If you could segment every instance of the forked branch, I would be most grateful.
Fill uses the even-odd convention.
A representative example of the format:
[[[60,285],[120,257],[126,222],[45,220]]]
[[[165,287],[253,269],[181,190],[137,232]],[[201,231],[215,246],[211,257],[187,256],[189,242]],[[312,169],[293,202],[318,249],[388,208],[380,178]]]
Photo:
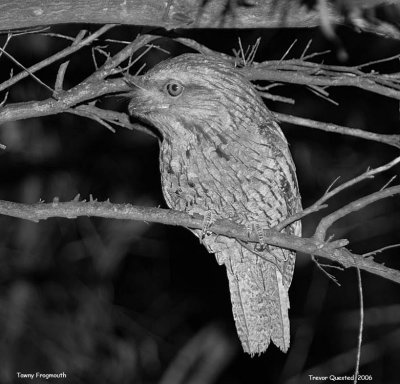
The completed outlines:
[[[194,229],[201,229],[204,224],[204,218],[200,215],[190,215],[183,212],[165,209],[134,206],[129,204],[113,204],[108,201],[100,202],[92,199],[88,202],[79,200],[79,196],[72,201],[68,202],[60,202],[56,200],[51,203],[24,204],[5,201],[0,201],[0,214],[30,220],[36,222],[54,217],[62,217],[72,219],[81,216],[87,216],[134,220],[182,226]],[[372,257],[365,257],[353,253],[343,246],[348,241],[322,242],[313,238],[303,238],[279,232],[273,229],[264,230],[266,243],[272,245],[322,257],[337,262],[346,268],[351,267],[356,267],[400,284],[400,272],[375,262]],[[249,233],[246,227],[227,220],[218,220],[210,226],[209,230],[214,233],[236,238],[244,241],[256,243],[260,240],[256,232]]]
[[[138,125],[130,124],[129,115],[120,113],[117,119],[104,119],[105,115],[109,114],[89,103],[105,95],[123,93],[130,89],[124,78],[115,76],[126,70],[151,47],[150,42],[159,36],[143,35],[138,37],[112,57],[105,51],[106,59],[104,64],[96,69],[88,78],[69,90],[61,90],[68,62],[61,63],[55,83],[55,90],[48,99],[8,104],[4,102],[0,108],[0,124],[11,121],[66,112],[89,117],[110,129],[113,124],[130,128],[138,128]],[[333,66],[309,62],[320,54],[306,54],[309,44],[299,59],[285,60],[286,52],[282,60],[254,63],[255,48],[249,54],[236,57],[213,51],[192,40],[179,38],[176,41],[205,54],[217,56],[225,60],[245,65],[241,70],[250,80],[265,80],[271,83],[270,87],[278,83],[299,84],[305,85],[320,96],[329,99],[326,86],[352,86],[400,100],[400,73],[388,74],[380,74],[373,71],[368,73],[363,71],[367,67],[376,64],[376,61],[355,67]],[[281,113],[272,113],[278,121],[380,142],[400,149],[400,134],[381,134]],[[35,72],[59,60],[66,58],[88,44],[92,44],[114,25],[106,25],[85,38],[86,31],[81,31],[72,41],[71,46],[30,67],[11,77],[0,85],[0,91],[5,90],[28,76],[34,77]],[[262,92],[263,96],[277,100],[285,101],[283,97]],[[144,46],[148,48],[132,61],[132,56]],[[124,69],[119,67],[124,61],[130,61]],[[396,60],[397,56],[385,60]],[[2,49],[5,53],[6,45]]]
[[[64,61],[59,68],[54,92],[46,100],[7,104],[0,106],[0,124],[5,122],[66,112],[90,118],[112,130],[114,125],[137,129],[141,127],[131,123],[129,116],[125,113],[104,110],[95,106],[95,100],[101,96],[129,91],[130,87],[126,80],[129,75],[120,76],[121,72],[125,72],[136,61],[132,57],[138,50],[146,46],[159,36],[145,35],[138,37],[113,56],[104,51],[105,61],[100,66],[95,63],[96,71],[79,84],[67,90],[61,89],[68,63]],[[372,257],[366,257],[352,253],[346,247],[349,241],[342,239],[331,242],[325,240],[327,231],[335,221],[374,202],[400,193],[400,186],[389,187],[353,202],[320,220],[313,238],[301,238],[281,232],[287,225],[325,207],[326,201],[342,190],[395,166],[400,162],[400,157],[376,169],[368,170],[361,175],[334,188],[329,188],[321,198],[310,207],[278,224],[276,228],[264,231],[267,244],[298,251],[336,261],[344,267],[353,266],[400,283],[400,272],[386,267],[373,261]],[[318,55],[304,53],[300,59],[273,61],[258,63],[254,62],[255,49],[247,55],[242,51],[242,71],[249,79],[266,80],[272,83],[281,82],[313,86],[314,91],[325,97],[329,96],[325,87],[330,86],[352,86],[400,100],[400,73],[388,74],[379,74],[375,72],[364,73],[365,65],[350,67],[329,66],[308,61]],[[93,201],[85,202],[77,200],[61,203],[56,201],[52,203],[24,204],[0,201],[0,214],[36,221],[54,217],[74,218],[80,216],[95,216],[122,219],[140,220],[202,229],[204,219],[200,216],[193,217],[181,212],[153,208],[137,207],[128,204],[122,205]],[[274,113],[275,118],[280,121],[358,137],[383,143],[400,148],[400,135],[379,134],[283,114]],[[106,26],[85,38],[86,32],[82,31],[73,39],[70,47],[19,73],[0,85],[0,90],[5,90],[28,76],[32,76],[38,70],[58,60],[66,59],[69,55],[97,39],[113,26]],[[219,220],[210,227],[210,231],[250,242],[259,242],[259,237],[256,233],[248,234],[248,229],[227,220]],[[190,45],[200,52],[216,55],[236,63],[239,58],[216,53],[192,41],[179,39],[179,42]],[[2,48],[4,54],[7,45]]]

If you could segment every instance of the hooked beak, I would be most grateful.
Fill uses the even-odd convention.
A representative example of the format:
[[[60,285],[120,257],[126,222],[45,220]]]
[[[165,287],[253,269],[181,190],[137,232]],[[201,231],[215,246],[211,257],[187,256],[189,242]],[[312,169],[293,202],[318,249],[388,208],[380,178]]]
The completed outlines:
[[[131,77],[125,79],[126,83],[133,89],[130,91],[124,94],[131,99],[128,106],[128,111],[130,115],[141,117],[148,112],[150,112],[152,108],[151,107],[152,103],[147,90],[143,85],[143,81],[138,77]]]
[[[148,117],[149,113],[167,109],[171,106],[165,103],[159,95],[159,91],[153,89],[144,81],[139,77],[135,77],[132,79],[128,79],[127,83],[132,87],[132,90],[124,94],[131,99],[128,106],[128,110],[129,114],[135,116],[144,118]]]

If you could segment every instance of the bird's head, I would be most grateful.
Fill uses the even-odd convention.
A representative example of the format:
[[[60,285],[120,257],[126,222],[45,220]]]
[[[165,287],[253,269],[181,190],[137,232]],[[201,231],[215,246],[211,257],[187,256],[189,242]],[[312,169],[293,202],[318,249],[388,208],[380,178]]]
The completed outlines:
[[[230,130],[235,130],[239,125],[243,128],[249,126],[249,122],[265,119],[265,106],[248,80],[229,62],[201,54],[185,54],[160,63],[132,83],[132,90],[128,95],[131,99],[128,109],[131,116],[135,116],[155,126],[165,138],[172,140],[194,139],[198,142],[213,136],[217,133],[223,134]]]

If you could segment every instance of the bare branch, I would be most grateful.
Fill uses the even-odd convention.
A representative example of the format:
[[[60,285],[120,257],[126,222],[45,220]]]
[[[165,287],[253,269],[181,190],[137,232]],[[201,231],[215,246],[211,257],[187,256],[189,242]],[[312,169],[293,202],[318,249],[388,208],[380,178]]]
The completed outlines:
[[[310,54],[306,56],[301,55],[299,59],[277,60],[266,61],[259,63],[253,61],[251,64],[239,69],[245,77],[252,81],[262,80],[272,82],[303,85],[317,87],[330,87],[345,86],[358,88],[370,92],[398,100],[400,100],[400,73],[386,74],[381,74],[373,70],[369,72],[362,71],[363,68],[382,62],[396,60],[399,58],[400,54],[390,57],[351,67],[347,66],[328,65],[308,61],[313,58],[330,52],[325,51]],[[235,57],[212,50],[205,46],[190,39],[184,38],[176,38],[175,41],[194,49],[201,53],[217,57],[233,63],[237,61]]]
[[[396,55],[389,58],[382,59],[352,67],[340,66],[333,66],[306,61],[325,52],[304,55],[310,45],[310,41],[299,59],[284,60],[296,41],[295,40],[285,53],[281,60],[267,61],[260,63],[252,62],[252,64],[238,69],[250,80],[265,80],[271,82],[271,85],[264,86],[256,85],[256,87],[263,98],[294,104],[293,99],[264,92],[272,85],[287,83],[305,85],[314,93],[330,102],[338,104],[329,97],[329,93],[324,89],[331,86],[349,86],[359,88],[364,90],[400,100],[400,73],[390,74],[380,74],[374,71],[369,73],[363,72],[362,68],[382,62],[398,59],[400,55]],[[400,148],[400,134],[380,134],[330,123],[326,123],[296,116],[274,112],[274,117],[279,121],[340,134],[348,135],[386,144]],[[237,58],[212,50],[190,39],[178,38],[174,40],[204,54],[211,55],[235,63]]]
[[[68,110],[69,113],[78,115],[80,116],[89,118],[94,120],[100,124],[104,126],[113,133],[115,133],[116,132],[114,128],[106,121],[99,116],[98,114],[94,113],[90,105],[85,105],[86,108],[78,108],[83,106],[78,106],[77,108],[71,109]]]
[[[7,36],[5,43],[4,43],[1,51],[0,52],[0,57],[1,57],[7,46],[13,36],[10,32]]]
[[[55,85],[55,91],[57,92],[62,91],[65,74],[70,61],[68,59],[67,61],[61,64],[58,71],[56,80]],[[87,30],[81,30],[73,41],[72,46],[75,46],[81,42],[87,32]]]
[[[2,48],[0,46],[0,52],[6,56],[14,63],[19,67],[23,69],[25,71],[22,73],[25,73],[30,76],[35,80],[41,85],[43,86],[51,92],[51,94],[54,94],[54,90],[49,86],[41,80],[28,69],[21,63],[10,54]],[[13,78],[9,78],[12,79],[16,77],[15,75]],[[0,87],[1,89],[1,84]]]
[[[140,220],[142,221],[182,226],[195,229],[201,229],[204,224],[204,218],[200,215],[190,215],[184,212],[165,209],[133,206],[129,204],[112,204],[108,202],[98,202],[92,199],[88,202],[78,201],[79,196],[72,201],[61,203],[56,200],[52,203],[23,204],[0,200],[0,214],[30,220],[36,222],[53,217],[75,218],[79,216],[92,216],[119,219]],[[346,268],[351,267],[356,267],[400,284],[400,272],[374,262],[372,258],[368,258],[352,253],[341,245],[347,241],[340,241],[328,243],[319,241],[315,238],[302,238],[284,233],[271,229],[264,229],[266,243],[271,245],[325,258],[337,262]],[[227,220],[217,220],[208,228],[211,232],[235,238],[243,241],[256,243],[260,240],[258,235],[254,230],[251,234],[246,227]]]
[[[224,59],[230,62],[234,63],[236,62],[236,58],[231,56],[232,55],[225,54],[218,51],[215,51],[211,49],[206,46],[201,44],[194,40],[187,38],[175,38],[174,41],[178,42],[203,54],[216,57],[220,59]]]
[[[354,384],[357,384],[358,380],[359,370],[360,365],[361,349],[363,336],[364,318],[364,310],[363,291],[362,284],[361,273],[359,268],[357,268],[356,267],[359,292],[360,308],[360,319],[359,328],[358,341],[357,348],[356,363],[354,377]]]
[[[6,105],[0,111],[0,124],[7,121],[42,116],[64,112],[75,106],[89,101],[106,94],[128,91],[129,87],[121,79],[103,80],[109,75],[118,73],[125,69],[117,68],[123,61],[129,59],[133,52],[159,37],[155,36],[145,35],[137,38],[114,56],[108,60],[88,78],[80,84],[66,92],[62,92],[60,88],[66,66],[62,63],[56,81],[56,96],[58,100],[51,98],[46,100]],[[391,135],[368,132],[362,130],[280,113],[274,113],[275,118],[279,121],[362,138],[379,142],[400,148],[400,135],[395,134]],[[298,70],[305,71],[313,76],[321,71],[315,68],[323,67],[325,71],[328,67],[338,73],[352,79],[366,75],[357,67],[324,66],[306,61],[301,59],[282,61],[283,60],[269,62],[268,66],[273,67],[275,71],[284,73],[288,72],[292,75]],[[33,66],[27,70],[33,72],[55,61],[72,53],[95,40],[113,26],[106,26],[84,39],[82,31],[76,38],[77,43]],[[202,52],[218,56],[230,61],[234,62],[236,58],[215,52],[189,39],[175,39],[177,41],[190,46]],[[27,72],[23,72],[0,84],[0,90],[6,88],[27,76]],[[243,69],[243,74],[253,76],[251,70],[265,67],[267,63],[249,65]],[[261,96],[275,100],[293,103],[293,100],[263,92]],[[376,79],[388,79],[395,84],[398,80],[391,75],[379,75],[373,74],[372,77]],[[321,96],[328,95],[323,88],[311,84],[314,90],[317,89]],[[149,45],[140,56],[147,52],[154,45]],[[334,85],[335,81],[328,76],[326,80]],[[265,91],[270,86],[256,86]],[[130,118],[120,116],[125,122]],[[129,67],[136,59],[127,63]],[[250,53],[253,60],[254,48]],[[102,122],[96,118],[100,115],[94,115],[95,120]],[[287,71],[289,65],[291,71]],[[78,114],[78,110],[72,113]]]
[[[10,104],[0,109],[0,125],[4,122],[49,115],[65,112],[70,112],[69,109],[79,104],[84,103],[107,94],[119,93],[130,90],[129,86],[123,78],[105,80],[106,77],[113,73],[114,68],[130,57],[135,51],[144,46],[152,40],[158,38],[157,36],[145,35],[138,37],[131,43],[125,47],[112,58],[108,60],[95,72],[84,81],[67,91],[61,91],[57,93],[57,100],[50,98],[45,100]]]
[[[285,59],[294,46],[297,42],[297,39],[295,39],[283,55],[280,60],[281,61],[285,60]],[[305,50],[307,50],[308,46],[306,46]]]
[[[287,123],[311,128],[315,129],[319,129],[324,131],[342,134],[360,138],[373,141],[379,142],[393,146],[400,149],[400,134],[380,134],[366,131],[359,129],[342,126],[336,124],[323,122],[300,117],[287,114],[277,113],[279,112],[273,112],[274,117],[279,121]]]
[[[396,194],[400,194],[400,186],[398,185],[371,194],[362,198],[356,200],[350,203],[338,210],[327,216],[322,219],[318,225],[314,235],[315,238],[320,241],[324,241],[328,228],[336,221],[353,212],[355,212],[371,204],[384,198],[393,196]]]
[[[274,82],[282,82],[292,84],[320,86],[346,86],[353,87],[399,100],[400,100],[400,74],[385,75],[374,72],[366,73],[361,71],[359,67],[333,66],[310,62],[300,59],[293,59],[282,61],[267,61],[242,69],[244,75],[251,80],[262,80]]]
[[[101,80],[112,74],[115,68],[130,57],[133,53],[151,41],[158,38],[158,36],[146,35],[139,35],[133,42],[129,44],[120,51],[114,56],[108,60],[96,71],[92,75],[88,77],[87,81],[94,82],[92,81]]]
[[[332,184],[328,188],[322,197],[309,207],[289,217],[273,228],[280,231],[287,226],[292,223],[310,214],[318,211],[322,209],[328,207],[324,203],[337,194],[346,189],[364,180],[374,178],[374,176],[387,170],[391,168],[400,163],[400,156],[390,162],[374,169],[367,169],[367,171],[360,175],[351,179],[348,181],[343,183],[336,188],[332,189],[333,186],[340,177],[336,178]]]
[[[259,91],[258,93],[259,93],[262,98],[269,99],[269,100],[283,102],[289,104],[295,104],[295,100],[291,98],[285,97],[279,95],[275,95],[268,92]]]
[[[115,25],[110,24],[102,27],[97,31],[93,33],[85,39],[81,40],[78,44],[69,46],[63,50],[30,67],[25,71],[19,73],[8,80],[3,82],[0,86],[0,91],[4,90],[8,88],[29,75],[61,59],[66,57],[79,50],[83,47],[90,44],[100,36],[115,26]]]
[[[125,113],[114,111],[101,109],[92,105],[80,105],[72,109],[67,110],[66,112],[73,113],[90,118],[94,118],[98,122],[97,118],[110,123],[132,130],[140,131],[155,138],[159,137],[149,129],[142,125],[138,124],[134,124],[130,122],[129,116]]]
[[[336,277],[329,273],[326,269],[328,267],[335,267],[337,266],[332,266],[328,264],[322,264],[318,261],[314,255],[312,255],[311,258],[312,260],[321,272],[337,285],[340,286],[341,286]]]
[[[130,25],[148,25],[167,29],[180,28],[305,28],[321,26],[321,9],[317,6],[311,6],[299,0],[285,1],[267,0],[242,3],[250,6],[240,6],[242,2],[232,2],[233,11],[225,16],[224,11],[227,1],[215,0],[204,1],[170,0],[161,2],[157,0],[132,0],[128,2],[115,0],[65,0],[61,3],[32,0],[23,3],[7,0],[0,0],[0,24],[4,30],[40,25],[74,23],[114,23]],[[357,29],[398,39],[400,34],[396,26],[385,20],[380,20],[365,18],[361,10],[373,11],[376,5],[387,6],[394,6],[395,0],[363,1],[352,1],[348,0],[344,2],[330,2],[323,13],[324,25],[349,24]]]
[[[394,244],[379,248],[379,249],[363,254],[363,257],[368,257],[376,255],[376,254],[384,252],[384,251],[389,249],[396,248],[400,247],[400,243],[396,244]]]

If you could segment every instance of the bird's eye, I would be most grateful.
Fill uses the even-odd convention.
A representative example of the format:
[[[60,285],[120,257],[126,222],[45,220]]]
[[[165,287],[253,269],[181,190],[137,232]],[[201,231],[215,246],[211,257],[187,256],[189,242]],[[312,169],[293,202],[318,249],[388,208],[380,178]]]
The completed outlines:
[[[165,87],[166,90],[170,96],[175,97],[179,96],[183,91],[184,88],[183,85],[177,82],[168,82]]]

